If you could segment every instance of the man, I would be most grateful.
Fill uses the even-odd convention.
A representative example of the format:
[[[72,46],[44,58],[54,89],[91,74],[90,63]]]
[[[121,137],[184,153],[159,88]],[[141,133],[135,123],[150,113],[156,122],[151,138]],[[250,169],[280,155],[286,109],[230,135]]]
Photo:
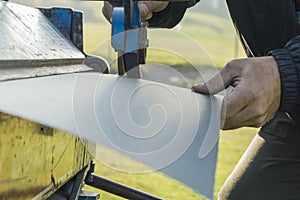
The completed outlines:
[[[233,129],[245,126],[262,127],[259,133],[254,139],[246,152],[224,185],[219,195],[219,199],[246,200],[265,200],[300,199],[300,43],[299,28],[296,18],[297,0],[226,0],[230,11],[233,22],[237,29],[247,54],[251,58],[231,60],[221,71],[219,75],[205,83],[193,86],[192,90],[199,93],[212,94],[218,93],[226,87],[233,86],[231,92],[225,96],[223,105],[224,115],[223,130]],[[187,8],[196,4],[200,0],[191,0],[187,2],[139,2],[139,7],[143,20],[147,20],[152,27],[163,27],[170,28],[176,25],[182,18]],[[107,2],[102,10],[104,14],[109,20],[112,7]]]

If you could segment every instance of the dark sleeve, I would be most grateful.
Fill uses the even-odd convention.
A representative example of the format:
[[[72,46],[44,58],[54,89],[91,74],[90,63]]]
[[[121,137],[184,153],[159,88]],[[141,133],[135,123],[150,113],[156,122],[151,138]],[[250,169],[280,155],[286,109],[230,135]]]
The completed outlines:
[[[168,6],[163,10],[159,12],[154,12],[152,17],[148,20],[150,28],[151,27],[171,28],[177,25],[182,19],[185,13],[187,8],[192,6],[201,0],[189,0],[191,1],[183,2],[169,2]]]
[[[240,36],[240,39],[245,49],[248,56],[264,56],[268,54],[268,52],[274,49],[281,48],[291,39],[299,34],[300,32],[296,17],[295,6],[295,2],[290,0],[242,0],[227,0],[227,4],[234,24]]]
[[[279,111],[288,112],[299,124],[300,120],[300,36],[297,36],[292,39],[281,49],[276,49],[270,52],[270,53],[275,59],[278,65],[280,75],[281,85],[281,101]]]

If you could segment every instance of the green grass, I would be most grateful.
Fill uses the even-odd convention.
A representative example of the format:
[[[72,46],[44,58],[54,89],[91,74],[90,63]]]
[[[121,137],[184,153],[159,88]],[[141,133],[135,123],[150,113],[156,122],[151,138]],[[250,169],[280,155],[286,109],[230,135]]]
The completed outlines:
[[[181,61],[161,54],[161,52],[155,49],[151,49],[153,46],[158,47],[162,46],[169,50],[177,51],[179,49],[184,52],[189,53],[192,58],[194,63],[201,65],[208,63],[205,59],[209,57],[214,65],[218,67],[223,67],[227,62],[235,57],[246,57],[241,46],[237,41],[237,37],[232,24],[228,18],[215,17],[206,13],[188,12],[186,16],[180,25],[172,31],[160,29],[151,31],[149,38],[151,52],[147,56],[147,60],[159,60],[160,63],[173,64]],[[110,37],[111,26],[103,19],[99,19],[99,23],[93,23],[87,22],[84,27],[85,33],[85,51],[89,53],[94,53],[99,54],[105,57],[110,57],[115,58],[115,56],[112,49],[108,50],[110,43],[106,42]],[[197,51],[195,53],[195,46],[197,49],[202,49],[201,52]],[[186,45],[187,41],[194,46]]]
[[[113,180],[130,186],[157,196],[163,197],[165,199],[205,199],[190,189],[175,181],[169,178],[163,174],[159,172],[155,172],[135,173],[126,172],[127,170],[134,171],[150,171],[151,169],[129,158],[122,156],[117,153],[110,150],[105,150],[106,154],[110,158],[105,158],[101,157],[101,162],[96,160],[96,173]],[[109,199],[123,199],[116,196],[100,191],[102,198],[106,200]],[[93,188],[88,187],[89,190]],[[117,170],[118,168],[123,170]],[[105,163],[102,161],[105,160]]]
[[[172,179],[171,179],[159,172],[141,173],[134,173],[126,172],[127,170],[136,171],[148,171],[149,168],[129,158],[122,156],[117,153],[110,150],[105,150],[106,154],[100,154],[108,157],[101,157],[102,162],[96,159],[96,168],[95,173],[118,182],[119,182],[163,198],[167,200],[196,200],[205,199],[204,197],[194,192],[190,189]],[[223,131],[220,136],[219,151],[216,174],[215,192],[214,194],[216,200],[217,198],[217,194],[221,187],[247,147],[257,131],[257,129],[245,128],[232,131]],[[114,200],[123,199],[116,196],[87,186],[85,189],[99,191],[103,200]]]
[[[201,67],[216,66],[220,68],[225,65],[228,61],[236,57],[243,57],[245,56],[240,45],[237,46],[238,51],[234,53],[236,35],[229,19],[217,17],[208,14],[191,11],[187,14],[180,27],[173,32],[165,32],[157,31],[150,35],[150,47],[147,57],[147,62],[152,62],[161,63],[181,69],[181,73],[188,72],[190,68],[194,65]],[[108,151],[106,155],[110,157],[110,161],[109,166],[98,161],[96,167],[96,173],[100,175],[158,196],[168,200],[184,200],[205,199],[190,189],[158,172],[138,174],[128,173],[113,169],[115,168],[138,169],[145,169],[146,167],[128,158],[121,156],[114,152]],[[257,131],[258,129],[244,128],[231,131],[221,132],[219,147],[219,152],[216,175],[215,194],[215,199],[222,185],[236,164]],[[110,36],[110,25],[102,19],[97,23],[85,23],[85,51],[94,54],[98,54],[111,60],[116,58],[115,54],[110,48],[110,43],[106,41]],[[120,198],[101,191],[102,199],[109,200],[121,199]],[[184,55],[174,53],[179,49],[188,54],[189,59]],[[199,80],[197,78],[191,82]]]
[[[222,131],[220,137],[218,158],[216,174],[215,193],[215,197],[217,197],[217,193],[218,193],[221,187],[231,172],[250,143],[255,134],[257,133],[258,129],[252,128],[240,128],[242,129],[238,129],[229,131]]]

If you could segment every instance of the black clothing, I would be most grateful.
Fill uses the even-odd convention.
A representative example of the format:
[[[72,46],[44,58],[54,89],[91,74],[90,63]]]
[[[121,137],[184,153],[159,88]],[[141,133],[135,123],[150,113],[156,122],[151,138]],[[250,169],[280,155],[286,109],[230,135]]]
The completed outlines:
[[[240,34],[241,40],[246,48],[247,54],[249,56],[265,56],[270,51],[277,48],[281,48],[291,39],[299,33],[299,29],[296,18],[296,13],[295,4],[290,0],[243,0],[242,2],[238,0],[227,0],[228,7],[235,25]]]
[[[296,36],[300,33],[300,27],[297,22],[296,17],[296,10],[300,10],[300,0],[227,0],[228,7],[234,24],[236,28],[248,56],[261,56],[272,55],[278,63],[281,82],[281,102],[279,111],[284,112],[288,112],[297,123],[300,123],[300,38]],[[182,2],[170,2],[167,9],[153,15],[149,22],[150,26],[171,28],[177,24],[183,17],[186,9],[200,1],[198,0],[190,0],[190,3]]]
[[[269,53],[276,59],[278,65],[281,78],[281,101],[279,111],[284,111],[289,113],[294,120],[298,123],[300,123],[300,88],[299,84],[300,72],[300,36],[296,36],[286,44],[284,48],[280,49],[275,49]]]
[[[168,6],[163,10],[159,12],[154,12],[152,17],[148,20],[149,24],[149,26],[153,27],[170,28],[174,27],[176,25],[180,22],[183,17],[188,6],[188,2],[169,2]]]
[[[286,113],[278,112],[276,116],[262,128],[258,135],[253,140],[235,168],[224,184],[219,194],[219,200],[296,200],[300,199],[300,145],[300,140],[298,128],[294,122]]]

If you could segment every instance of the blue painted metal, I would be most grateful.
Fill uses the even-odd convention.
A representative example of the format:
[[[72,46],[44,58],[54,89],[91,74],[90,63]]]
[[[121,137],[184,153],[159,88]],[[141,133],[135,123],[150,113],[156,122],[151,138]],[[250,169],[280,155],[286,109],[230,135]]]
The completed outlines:
[[[132,20],[132,24],[133,28],[139,28],[141,26],[140,13],[139,9],[138,8],[138,3],[137,1],[133,1],[133,7]]]
[[[124,8],[120,7],[116,7],[113,9],[112,20],[112,40],[111,40],[113,48],[116,50],[114,51],[125,51],[125,32],[124,34],[125,29],[125,25],[124,20],[125,22],[125,17]]]
[[[121,6],[118,6],[113,9],[112,22],[112,45],[115,50],[119,52],[122,51],[122,53],[137,53],[137,50],[140,49],[140,32],[139,28],[141,28],[140,13],[136,1],[134,1],[132,7],[133,5],[132,13],[127,13],[125,13],[125,8]],[[130,20],[129,22],[126,22],[126,19],[125,14],[129,14]],[[126,28],[126,24],[130,26],[127,26]]]
[[[63,8],[55,7],[53,8],[39,8],[39,9],[55,26],[63,35],[71,41],[72,41],[75,46],[83,52],[83,19],[82,12],[71,10],[73,9],[67,8]]]
[[[140,12],[138,8],[138,1],[134,0],[123,0],[118,2],[120,3],[114,7],[112,17],[112,40],[111,42],[113,47],[118,54],[119,58],[118,63],[119,74],[123,75],[122,74],[136,67],[140,64],[144,64],[146,55],[145,50],[148,44],[147,38],[147,34],[146,29],[142,25],[140,17]],[[126,55],[130,53],[130,56]]]
[[[78,49],[80,49],[84,54],[83,47],[83,13],[78,11],[73,11],[72,20],[72,27],[71,36],[71,40],[75,45]]]
[[[137,52],[140,48],[140,34],[141,34],[140,30],[141,26],[140,14],[137,4],[138,6],[137,1],[133,1],[131,7],[132,5],[132,13],[130,13],[131,22],[130,26],[131,25],[130,30],[125,33],[127,33],[126,36],[127,36],[125,42],[127,43],[125,44],[126,48],[125,51],[126,53],[131,52],[137,53]]]

